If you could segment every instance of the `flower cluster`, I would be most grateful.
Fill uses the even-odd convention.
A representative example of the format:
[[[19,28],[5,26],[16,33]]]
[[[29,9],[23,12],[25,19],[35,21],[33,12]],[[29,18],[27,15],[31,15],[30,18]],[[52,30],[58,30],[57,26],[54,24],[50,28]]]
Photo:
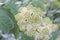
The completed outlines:
[[[29,5],[25,7],[20,7],[19,12],[18,10],[18,14],[15,15],[16,19],[18,23],[17,24],[19,25],[20,31],[22,31],[29,36],[33,37],[32,36],[36,39],[34,40],[42,40],[40,39],[45,40],[49,40],[51,36],[51,33],[58,29],[58,26],[57,25],[52,23],[52,22],[49,18],[44,16],[46,13],[41,10],[38,8],[31,6],[33,5]]]

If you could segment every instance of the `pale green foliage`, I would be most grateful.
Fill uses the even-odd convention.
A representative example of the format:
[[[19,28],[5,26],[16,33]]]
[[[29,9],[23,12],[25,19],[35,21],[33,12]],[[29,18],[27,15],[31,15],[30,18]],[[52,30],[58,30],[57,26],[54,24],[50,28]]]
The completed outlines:
[[[17,39],[18,36],[19,36],[19,29],[16,20],[15,20],[15,14],[17,14],[18,13],[18,9],[16,5],[14,0],[1,0],[3,2],[4,5],[0,6],[0,31],[2,31],[2,34],[0,34],[0,36],[2,36],[2,34],[4,35],[4,34],[13,33],[16,39]],[[8,1],[6,4],[5,1]],[[3,34],[3,33],[5,33]],[[4,2],[3,1],[4,1]],[[0,40],[1,40],[1,39]]]
[[[11,14],[4,9],[5,8],[0,7],[0,30],[1,30],[5,33],[9,33],[11,29],[15,28],[14,27],[14,23],[11,18],[10,18],[8,14]],[[3,13],[3,11],[4,11],[4,12]]]

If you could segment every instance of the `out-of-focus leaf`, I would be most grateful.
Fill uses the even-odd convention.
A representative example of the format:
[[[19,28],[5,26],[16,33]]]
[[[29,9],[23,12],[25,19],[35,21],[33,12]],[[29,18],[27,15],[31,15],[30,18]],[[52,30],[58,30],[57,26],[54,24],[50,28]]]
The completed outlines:
[[[22,33],[24,32],[21,32],[21,36],[22,36],[21,40],[34,40],[34,38],[32,37],[27,36],[29,35]]]
[[[19,29],[17,24],[17,20],[16,22],[14,15],[16,14],[14,13],[12,13],[8,10],[4,8],[0,7],[0,30],[2,30],[2,32],[7,33],[13,32],[15,36],[15,38],[17,38],[19,34]]]
[[[17,12],[18,8],[14,1],[10,1],[6,4],[5,4],[4,8],[11,12],[11,13],[15,15]]]
[[[54,23],[60,23],[60,18],[56,18],[54,21]]]
[[[19,32],[20,34],[19,30],[19,26],[18,28],[17,21],[15,19],[14,15],[11,13],[9,15],[12,20],[14,23],[14,28],[11,30],[15,36],[16,40],[19,36]]]
[[[12,0],[10,1],[6,4],[5,4],[4,8],[12,14],[9,14],[10,17],[14,23],[14,28],[12,30],[14,34],[16,39],[18,38],[19,34],[19,28],[17,24],[17,21],[15,19],[15,14],[19,13],[18,12],[18,9],[16,3],[15,5],[15,1]]]
[[[47,3],[49,1],[47,0],[42,0],[43,3]]]
[[[57,40],[58,36],[60,36],[60,30],[56,30],[58,31],[52,32],[52,38],[49,40],[53,40],[51,39],[56,40]]]
[[[14,27],[14,23],[13,22],[9,16],[8,14],[11,14],[9,12],[4,9],[0,7],[0,30],[1,30],[5,33],[9,33],[10,30]]]
[[[32,5],[35,7],[39,8],[43,10],[47,9],[46,8],[43,2],[38,0],[32,0]]]
[[[56,10],[49,10],[47,16],[51,18],[52,16],[53,18],[53,14],[54,15]]]
[[[5,2],[7,0],[0,0],[0,2]]]
[[[19,37],[19,32],[20,34],[18,26],[15,24],[15,26],[12,31],[13,31],[14,34],[16,39]]]

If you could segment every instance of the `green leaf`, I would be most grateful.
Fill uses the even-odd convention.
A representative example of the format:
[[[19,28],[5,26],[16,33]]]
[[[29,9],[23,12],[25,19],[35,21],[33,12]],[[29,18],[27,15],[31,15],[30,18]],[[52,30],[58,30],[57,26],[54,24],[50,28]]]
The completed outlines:
[[[22,36],[21,40],[34,40],[34,38],[29,36],[23,32],[21,32],[20,35]]]
[[[18,9],[17,4],[16,6],[15,1],[10,1],[6,4],[5,4],[4,8],[11,12],[11,13],[15,15],[18,11],[17,12]]]
[[[17,22],[15,18],[14,14],[10,13],[9,16],[10,17],[14,24],[14,28],[11,30],[15,36],[16,40],[18,38],[20,31],[19,33],[19,28],[17,24]]]
[[[20,34],[18,26],[15,24],[15,26],[12,31],[13,31],[14,34],[16,39],[19,37],[19,32]]]
[[[43,3],[47,3],[49,1],[47,0],[42,0]]]
[[[1,31],[5,33],[9,33],[13,32],[16,38],[18,37],[19,33],[19,29],[16,21],[14,15],[7,10],[1,7],[0,8],[0,30],[3,30]]]
[[[60,17],[59,17],[55,19],[54,22],[55,23],[60,23]]]
[[[33,0],[32,3],[33,6],[39,8],[43,10],[45,10],[45,7],[43,2],[38,0]]]
[[[5,2],[7,0],[0,0],[0,2]]]
[[[14,27],[14,23],[13,22],[9,16],[8,14],[11,14],[3,8],[0,7],[0,30],[1,30],[5,33],[9,33],[10,30]]]
[[[57,36],[60,36],[60,30],[56,30],[55,32],[52,32],[52,36],[50,40],[53,40],[51,39],[55,40],[59,37]]]

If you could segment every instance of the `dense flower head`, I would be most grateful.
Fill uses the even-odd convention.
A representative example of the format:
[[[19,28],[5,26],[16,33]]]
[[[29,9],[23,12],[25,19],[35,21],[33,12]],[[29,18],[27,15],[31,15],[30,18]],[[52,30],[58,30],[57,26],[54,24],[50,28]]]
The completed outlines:
[[[35,38],[35,40],[40,39],[44,40],[48,40],[49,38],[49,36],[52,32],[58,29],[58,27],[57,25],[53,24],[51,20],[47,17],[43,17],[43,15],[46,13],[42,13],[44,12],[38,8],[31,6],[33,5],[29,5],[25,7],[19,7],[21,8],[17,11],[20,13],[16,14],[16,16],[15,16],[18,23],[17,24],[19,25],[20,31],[22,31],[26,33],[26,34],[30,36],[34,36]],[[56,29],[56,28],[57,28],[57,29]]]

